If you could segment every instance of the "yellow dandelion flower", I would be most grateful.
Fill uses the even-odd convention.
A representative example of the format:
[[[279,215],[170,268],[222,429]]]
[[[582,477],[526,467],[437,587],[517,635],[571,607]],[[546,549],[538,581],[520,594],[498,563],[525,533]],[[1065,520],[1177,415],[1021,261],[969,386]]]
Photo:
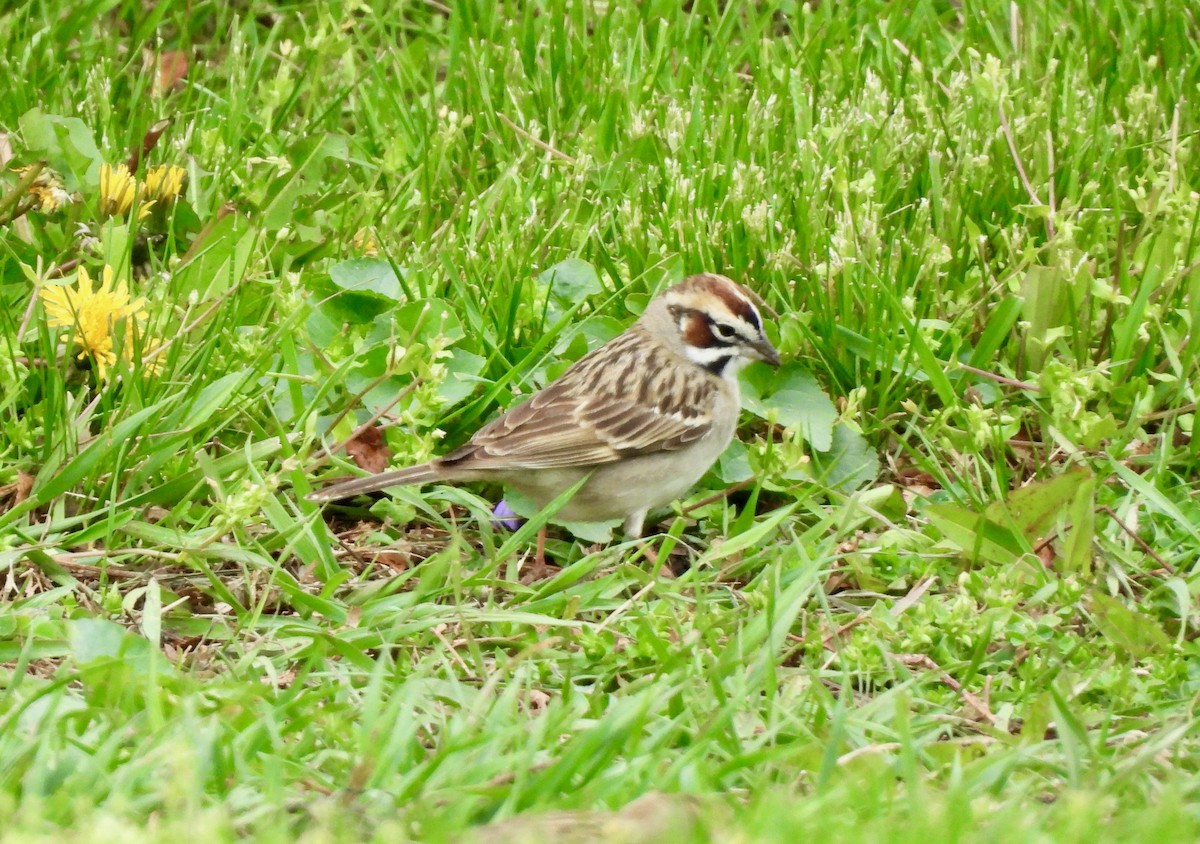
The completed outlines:
[[[377,256],[379,251],[378,244],[373,232],[367,228],[360,228],[355,234],[353,238],[353,243],[354,247],[362,252],[365,256],[372,257]]]
[[[100,212],[106,216],[123,216],[129,211],[138,195],[138,184],[124,163],[114,167],[104,162],[100,168]],[[152,211],[153,201],[140,205],[137,219],[143,219]]]
[[[172,165],[159,165],[149,169],[146,174],[143,186],[143,195],[149,200],[167,203],[175,200],[181,192],[186,172],[184,168]]]
[[[162,340],[141,333],[139,324],[135,321],[126,327],[125,340],[124,359],[131,361],[137,360],[137,339],[140,338],[142,351],[141,360],[143,371],[157,375],[164,369],[164,356],[158,351],[164,344]]]
[[[28,193],[36,199],[38,209],[44,213],[51,213],[70,201],[70,195],[66,192],[60,179],[48,170],[42,170],[28,188]],[[23,176],[30,171],[30,167],[22,167],[15,171]]]
[[[50,213],[56,210],[69,200],[69,196],[60,185],[42,185],[36,183],[30,187],[30,192],[38,201],[38,207],[44,213]]]
[[[102,213],[112,216],[121,216],[128,212],[136,196],[136,182],[126,166],[121,164],[114,167],[106,162],[100,166],[100,205]]]
[[[72,328],[74,342],[81,347],[78,359],[91,355],[96,362],[98,373],[102,379],[107,377],[108,368],[114,365],[117,359],[113,343],[113,328],[116,322],[127,317],[143,322],[147,316],[144,298],[131,299],[125,280],[113,287],[113,268],[107,265],[103,269],[100,287],[93,289],[93,282],[85,267],[78,267],[76,287],[62,286],[43,287],[39,292],[50,326]]]

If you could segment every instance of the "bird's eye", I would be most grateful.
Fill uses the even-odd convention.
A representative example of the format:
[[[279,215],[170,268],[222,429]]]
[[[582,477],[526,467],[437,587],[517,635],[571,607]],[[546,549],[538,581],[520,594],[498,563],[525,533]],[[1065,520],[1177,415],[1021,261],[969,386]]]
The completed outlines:
[[[712,327],[714,335],[719,339],[725,341],[731,341],[735,339],[737,335],[736,330],[731,326],[727,324],[718,322],[713,322]]]

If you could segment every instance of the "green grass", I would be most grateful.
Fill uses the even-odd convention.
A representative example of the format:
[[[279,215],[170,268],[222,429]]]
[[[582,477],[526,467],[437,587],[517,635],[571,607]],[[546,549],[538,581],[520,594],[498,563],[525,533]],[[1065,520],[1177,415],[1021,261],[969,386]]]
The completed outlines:
[[[565,839],[563,829],[619,840],[898,840],[1194,841],[1200,833],[1197,452],[1193,435],[1200,307],[1199,179],[1200,22],[1189,2],[1125,3],[633,3],[155,4],[100,0],[66,18],[55,3],[25,2],[0,13],[0,161],[0,798],[0,839],[145,840],[384,841]],[[747,282],[779,316],[770,329],[788,363],[778,374],[748,371],[741,440],[677,512],[653,527],[683,573],[660,577],[633,544],[551,537],[555,576],[529,583],[530,530],[506,535],[487,519],[496,490],[425,487],[373,505],[319,509],[302,498],[316,481],[352,470],[344,453],[323,453],[381,411],[393,465],[440,453],[630,322],[657,288],[702,269]],[[107,380],[48,319],[35,290],[108,265],[146,302],[146,322]],[[98,164],[124,162],[160,118],[172,121],[143,164],[186,167],[184,195],[139,221],[100,209]],[[15,167],[45,160],[76,200],[53,212],[31,211]],[[177,85],[158,71],[172,50],[188,57]]]

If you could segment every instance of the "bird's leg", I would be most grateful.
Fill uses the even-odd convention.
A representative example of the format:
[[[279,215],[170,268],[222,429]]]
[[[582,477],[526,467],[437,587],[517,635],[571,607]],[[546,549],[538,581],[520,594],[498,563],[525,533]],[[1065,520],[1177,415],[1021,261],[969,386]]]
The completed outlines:
[[[647,513],[646,509],[630,513],[625,520],[623,528],[627,538],[632,539],[637,539],[641,537],[643,529],[644,521]]]
[[[649,562],[653,571],[657,576],[659,565],[658,553],[652,544],[647,540],[643,540],[641,544],[640,552]]]
[[[640,553],[646,558],[657,576],[674,577],[670,569],[660,565],[657,551],[649,541],[641,541]],[[628,539],[640,539],[643,531],[644,522],[647,512],[644,510],[631,513],[627,518],[624,524],[624,530]]]
[[[520,582],[527,585],[545,580],[556,574],[560,569],[548,563],[545,558],[545,547],[548,529],[548,525],[543,525],[538,532],[535,557],[531,564],[524,567],[520,574]]]

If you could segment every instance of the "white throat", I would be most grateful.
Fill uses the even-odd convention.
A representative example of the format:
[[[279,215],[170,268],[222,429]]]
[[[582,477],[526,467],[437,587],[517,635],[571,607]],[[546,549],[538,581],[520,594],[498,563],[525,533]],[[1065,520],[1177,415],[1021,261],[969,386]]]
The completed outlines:
[[[738,373],[753,361],[739,354],[734,347],[716,347],[702,348],[685,344],[684,352],[687,358],[694,363],[717,375],[737,389]]]

